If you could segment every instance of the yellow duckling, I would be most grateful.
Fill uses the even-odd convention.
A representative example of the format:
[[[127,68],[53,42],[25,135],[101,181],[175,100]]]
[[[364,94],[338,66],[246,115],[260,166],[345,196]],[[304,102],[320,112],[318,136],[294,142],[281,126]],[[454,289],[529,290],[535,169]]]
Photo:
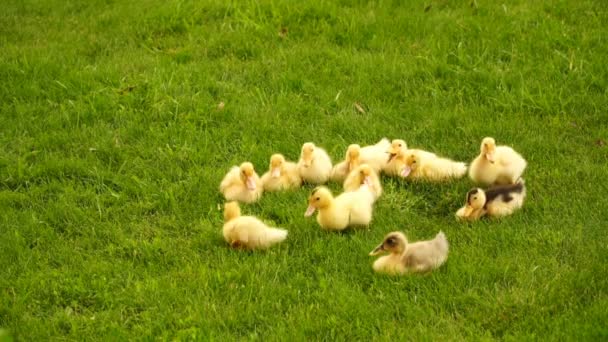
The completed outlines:
[[[329,156],[325,150],[314,145],[314,143],[308,142],[302,145],[300,160],[297,165],[297,167],[299,174],[304,181],[314,184],[323,184],[327,182],[330,176],[332,169],[332,163]]]
[[[474,182],[484,184],[513,184],[520,178],[527,165],[526,160],[518,153],[508,146],[496,146],[495,140],[491,137],[487,137],[482,140],[479,156],[474,159],[470,166],[469,175]]]
[[[457,211],[456,216],[458,219],[474,221],[485,215],[496,217],[500,217],[510,215],[516,210],[522,207],[526,194],[525,180],[521,179],[515,184],[497,186],[484,190],[477,188],[473,189],[468,192],[466,198],[466,205]]]
[[[335,165],[332,171],[331,180],[338,182],[342,182],[348,175],[348,174],[358,166],[362,164],[367,164],[374,169],[377,174],[388,164],[386,150],[390,147],[390,142],[385,138],[384,138],[374,145],[362,147],[357,144],[353,144],[349,145],[345,156],[345,160]]]
[[[273,154],[270,159],[269,171],[264,174],[261,179],[265,191],[277,191],[297,188],[301,186],[302,181],[301,179],[295,163],[286,161],[283,155],[279,154]]]
[[[369,187],[372,191],[376,200],[379,198],[382,193],[382,186],[379,178],[376,172],[370,166],[366,164],[362,164],[350,172],[343,185],[344,189],[346,192],[358,190],[361,186],[365,185]]]
[[[416,243],[409,243],[405,235],[400,232],[391,232],[384,238],[383,242],[374,249],[370,254],[372,256],[377,255],[383,252],[389,252],[390,254],[379,258],[373,263],[373,268],[376,272],[394,275],[400,275],[417,272],[427,272],[435,269],[439,267],[447,260],[449,245],[446,236],[441,230],[433,240],[414,242]]]
[[[239,167],[235,166],[231,168],[222,181],[219,188],[228,202],[233,200],[248,203],[256,202],[261,196],[263,192],[263,188],[262,183],[253,166],[250,162],[244,162]]]
[[[418,150],[409,150],[404,160],[404,167],[401,169],[400,176],[405,178],[414,179],[422,179],[432,181],[443,181],[453,178],[458,179],[463,177],[466,173],[467,167],[465,163],[460,162],[456,162],[446,158],[441,158],[431,153]]]
[[[257,218],[250,216],[242,216],[238,202],[232,202],[225,203],[224,212],[224,218],[223,235],[225,239],[232,247],[250,249],[264,249],[285,240],[288,234],[286,230],[278,228],[273,228],[269,227]]]
[[[405,167],[405,160],[407,156],[408,152],[417,153],[429,157],[427,158],[436,157],[434,153],[413,149],[408,149],[406,144],[404,140],[396,139],[391,142],[391,146],[387,149],[388,158],[388,162],[384,168],[383,172],[390,176],[399,177],[403,171]]]
[[[308,199],[309,205],[305,213],[306,217],[312,216],[317,209],[318,211],[317,220],[319,224],[323,229],[332,230],[342,230],[352,226],[368,226],[372,219],[373,205],[375,198],[368,186],[364,185],[355,191],[349,192],[345,192],[334,198],[330,190],[325,187],[317,187],[311,194]]]

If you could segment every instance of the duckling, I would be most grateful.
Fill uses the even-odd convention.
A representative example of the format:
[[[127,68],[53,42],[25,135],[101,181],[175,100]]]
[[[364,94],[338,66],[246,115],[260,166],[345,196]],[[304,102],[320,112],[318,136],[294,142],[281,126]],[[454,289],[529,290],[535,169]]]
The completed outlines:
[[[418,150],[409,150],[404,160],[404,166],[401,170],[400,176],[405,178],[416,179],[423,179],[431,181],[442,181],[454,178],[456,179],[461,178],[466,174],[467,167],[465,163],[452,161],[452,160],[438,157],[432,153]]]
[[[219,189],[227,200],[232,201],[234,200],[247,203],[251,203],[257,201],[261,196],[263,192],[263,185],[253,166],[250,162],[244,162],[239,167],[235,166],[231,168],[229,172],[225,176],[220,185]]]
[[[367,185],[363,185],[356,190],[351,192],[345,192],[334,198],[330,190],[323,186],[315,188],[308,199],[309,205],[305,213],[306,217],[312,216],[318,208],[317,222],[323,229],[340,231],[352,226],[368,226],[372,219],[373,205],[375,199],[373,193]]]
[[[238,202],[234,201],[225,204],[224,209],[224,218],[223,235],[226,241],[233,247],[239,247],[247,249],[264,249],[285,240],[288,234],[286,230],[279,228],[271,228],[258,219],[252,216],[242,216]]]
[[[363,147],[357,144],[352,144],[348,146],[345,158],[345,160],[335,165],[333,169],[331,178],[333,181],[342,182],[354,168],[362,164],[367,164],[372,167],[375,172],[378,173],[385,167],[388,162],[386,156],[386,150],[390,147],[390,143],[387,138],[383,138],[377,144]]]
[[[404,167],[405,154],[407,150],[407,145],[405,141],[400,139],[394,139],[391,143],[386,153],[388,154],[387,164],[384,166],[383,170],[387,175],[392,176],[399,176],[399,175]]]
[[[376,200],[379,198],[382,193],[382,188],[379,177],[375,171],[367,164],[362,164],[350,172],[343,185],[345,192],[355,191],[363,185],[369,186],[373,193]]]
[[[307,182],[314,184],[323,184],[327,182],[330,176],[332,169],[332,163],[329,156],[325,150],[314,145],[314,143],[308,142],[302,145],[301,156],[297,166],[298,171],[302,179]]]
[[[514,184],[521,176],[527,165],[526,160],[518,153],[508,146],[496,146],[495,140],[491,137],[487,137],[482,140],[480,148],[480,154],[473,161],[470,166],[469,175],[474,182],[484,184]]]
[[[516,210],[522,207],[526,194],[525,181],[520,178],[516,184],[496,186],[489,189],[483,190],[479,188],[474,188],[467,193],[466,201],[466,205],[457,211],[456,216],[458,219],[474,221],[485,215],[496,217],[500,217],[510,215]]]
[[[281,154],[273,154],[270,159],[269,171],[264,174],[261,179],[265,191],[275,191],[291,189],[300,187],[302,182],[295,163],[286,161],[284,156]]]
[[[409,243],[405,235],[400,232],[392,232],[386,235],[384,241],[368,254],[372,256],[385,252],[390,252],[389,255],[378,258],[373,265],[373,269],[379,273],[385,273],[393,275],[400,274],[398,275],[417,272],[427,272],[440,267],[447,260],[449,245],[446,236],[441,230],[433,240],[414,242],[416,243]]]

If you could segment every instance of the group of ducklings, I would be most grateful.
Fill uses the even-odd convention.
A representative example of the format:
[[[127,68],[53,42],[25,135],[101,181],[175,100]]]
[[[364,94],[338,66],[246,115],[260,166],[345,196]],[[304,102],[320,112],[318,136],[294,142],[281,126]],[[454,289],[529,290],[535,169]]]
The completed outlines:
[[[415,179],[436,182],[462,178],[467,172],[467,164],[438,156],[433,153],[417,149],[408,149],[404,140],[398,139],[391,141],[385,138],[374,145],[362,147],[356,144],[349,145],[344,160],[335,165],[325,150],[310,142],[303,144],[299,162],[288,162],[282,154],[273,154],[270,159],[269,171],[259,177],[250,161],[232,167],[220,184],[220,190],[228,202],[224,206],[224,239],[234,248],[263,249],[283,241],[287,236],[287,230],[270,227],[253,216],[242,216],[238,202],[251,203],[260,199],[264,191],[278,191],[299,188],[303,182],[318,185],[309,196],[305,217],[311,216],[318,210],[317,221],[322,229],[340,231],[349,227],[368,226],[372,219],[374,202],[383,194],[379,174],[409,179]],[[488,189],[474,188],[467,192],[465,205],[456,212],[457,219],[474,221],[484,216],[499,217],[509,215],[522,206],[526,194],[525,183],[521,177],[528,163],[521,155],[508,146],[497,146],[493,138],[487,137],[482,140],[479,155],[473,160],[468,168],[470,178],[477,184],[491,185]],[[410,243],[402,232],[390,232],[384,239],[369,255],[375,255],[390,252],[374,261],[373,268],[376,272],[392,274],[403,274],[415,272],[426,272],[440,267],[447,259],[449,246],[445,234],[440,231],[433,240]],[[343,182],[344,193],[334,197],[330,189],[321,185],[329,181]]]

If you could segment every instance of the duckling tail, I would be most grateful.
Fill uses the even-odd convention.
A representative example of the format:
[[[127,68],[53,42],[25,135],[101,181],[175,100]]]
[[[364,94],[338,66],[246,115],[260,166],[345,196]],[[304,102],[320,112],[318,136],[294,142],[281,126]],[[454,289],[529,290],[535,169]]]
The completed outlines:
[[[281,242],[287,238],[288,232],[287,230],[276,228],[267,228],[265,233],[265,244],[270,245],[272,245]]]
[[[441,231],[435,236],[434,242],[436,249],[436,257],[435,268],[440,266],[447,260],[448,256],[449,248],[449,244],[446,235]]]

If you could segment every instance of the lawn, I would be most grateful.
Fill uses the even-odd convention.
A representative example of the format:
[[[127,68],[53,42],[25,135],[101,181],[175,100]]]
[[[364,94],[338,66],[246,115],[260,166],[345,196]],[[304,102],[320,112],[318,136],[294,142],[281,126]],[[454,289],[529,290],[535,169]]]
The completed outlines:
[[[608,340],[608,184],[608,7],[602,0],[426,1],[226,1],[4,0],[0,20],[0,339],[29,341],[60,340],[194,339],[211,340],[255,339],[264,340]],[[289,230],[286,242],[265,252],[230,250],[221,236],[223,201],[217,186],[230,167],[249,160],[260,174],[267,170],[270,155],[279,151],[294,161],[303,142],[314,141],[338,161],[349,143],[371,144],[383,137],[405,139],[409,145],[469,163],[478,153],[480,141],[486,135],[517,149],[530,163],[524,175],[529,192],[523,210],[505,219],[460,224],[453,217],[473,183],[467,178],[439,185],[382,178],[385,191],[376,206],[371,227],[336,234],[321,230],[314,219],[304,217],[310,185],[294,192],[265,194],[260,201],[241,209]],[[443,267],[428,275],[394,277],[374,275],[368,253],[393,230],[403,230],[411,240],[429,239],[442,229],[450,242],[450,257]]]

